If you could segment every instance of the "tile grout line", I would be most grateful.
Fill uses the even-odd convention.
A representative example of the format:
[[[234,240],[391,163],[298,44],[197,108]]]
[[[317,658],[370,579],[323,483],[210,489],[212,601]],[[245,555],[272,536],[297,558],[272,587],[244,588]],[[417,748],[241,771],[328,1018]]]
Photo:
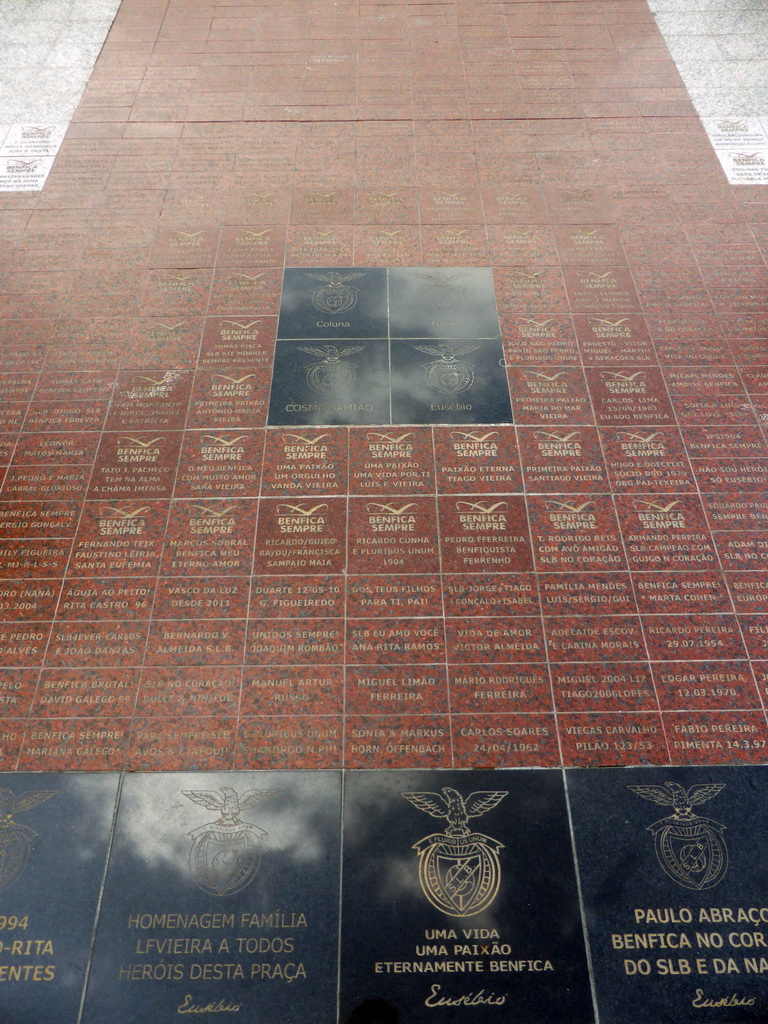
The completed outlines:
[[[94,920],[86,960],[81,996],[76,1020],[76,1024],[82,1024],[82,1017],[84,1010],[86,998],[102,905],[106,884],[107,874],[110,862],[116,827],[121,801],[123,785],[125,777],[124,771],[119,771],[118,776],[118,782],[109,836],[99,888]]]

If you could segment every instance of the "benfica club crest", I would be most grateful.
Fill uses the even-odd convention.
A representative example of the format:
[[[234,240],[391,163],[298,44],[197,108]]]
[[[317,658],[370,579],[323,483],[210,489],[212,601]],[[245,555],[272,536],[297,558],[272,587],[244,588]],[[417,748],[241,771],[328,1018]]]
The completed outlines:
[[[358,289],[347,285],[348,281],[365,276],[365,271],[342,274],[332,271],[327,274],[307,273],[308,277],[324,282],[322,286],[313,290],[312,297],[312,302],[316,309],[330,315],[339,315],[350,310],[358,303]]]
[[[342,359],[363,350],[366,346],[347,346],[344,350],[332,345],[325,345],[321,347],[305,346],[298,346],[300,351],[319,357],[320,362],[304,367],[307,371],[307,383],[312,390],[322,394],[332,393],[342,388],[352,387],[356,379],[356,372],[354,364],[344,363]]]
[[[476,344],[459,346],[455,349],[444,342],[434,345],[414,345],[418,351],[437,357],[433,362],[425,365],[425,381],[434,390],[447,395],[459,394],[469,389],[476,379],[471,365],[459,358],[479,348]]]
[[[15,822],[13,816],[31,809],[55,795],[54,791],[40,791],[24,793],[17,799],[11,790],[0,787],[0,889],[5,888],[19,875],[31,852],[31,842],[39,834],[27,826]]]
[[[687,790],[675,782],[667,782],[662,786],[628,786],[630,790],[645,799],[673,808],[673,813],[647,827],[654,837],[656,856],[665,873],[680,885],[690,889],[701,890],[712,888],[724,878],[728,867],[728,851],[722,833],[726,826],[710,819],[696,815],[692,808],[713,798],[724,788],[725,784],[705,784],[692,786]]]
[[[272,795],[274,791],[248,790],[240,797],[231,787],[221,787],[218,793],[211,791],[182,791],[184,795],[195,803],[221,813],[217,819],[190,832],[193,841],[189,857],[190,868],[196,884],[205,891],[214,895],[228,895],[241,891],[250,883],[258,870],[261,856],[261,843],[267,833],[256,825],[241,820],[240,813],[253,807]]]
[[[470,832],[468,818],[477,817],[493,809],[507,795],[506,791],[473,792],[465,800],[454,788],[442,787],[442,794],[426,792],[400,794],[409,802],[432,817],[443,818],[448,822],[445,832],[429,835],[412,846],[419,853],[419,880],[425,896],[438,909],[449,916],[468,917],[481,913],[492,903],[499,889],[501,871],[498,853],[504,844],[483,834]]]
[[[420,297],[421,302],[428,311],[436,315],[440,315],[457,310],[466,302],[467,294],[466,272],[435,271],[431,272],[417,272],[415,276],[426,282],[427,286]]]

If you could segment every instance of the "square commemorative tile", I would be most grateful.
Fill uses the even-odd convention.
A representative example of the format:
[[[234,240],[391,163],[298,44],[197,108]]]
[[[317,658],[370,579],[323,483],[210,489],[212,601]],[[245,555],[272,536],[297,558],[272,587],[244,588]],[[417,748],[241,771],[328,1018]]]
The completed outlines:
[[[75,1024],[78,1014],[113,816],[118,782],[117,774],[34,774],[5,774],[0,795],[3,817],[2,856],[0,883],[3,893],[3,960],[0,971],[3,983],[0,995],[0,1017],[5,1020],[55,1020]]]
[[[482,267],[434,268],[393,268],[388,271],[390,332],[392,338],[424,338],[497,339],[500,333],[491,269]]]
[[[12,157],[52,157],[56,155],[66,133],[68,125],[64,124],[44,125],[39,126],[22,124],[11,125],[0,146],[0,155]],[[0,138],[3,131],[0,127]]]
[[[121,1020],[161,1019],[179,1014],[247,1014],[249,1021],[286,1024],[307,1019],[330,1024],[336,1021],[336,975],[339,867],[340,775],[336,773],[137,774],[124,782],[83,1017],[84,1024]]]
[[[389,348],[387,340],[379,338],[357,342],[320,343],[313,339],[308,341],[288,340],[277,342],[268,425],[295,426],[301,425],[386,424],[390,423]]]
[[[340,1020],[350,1023],[407,1021],[418,1024],[439,1018],[456,1022],[517,1018],[533,1024],[566,1019],[573,1024],[593,1021],[561,778],[556,772],[499,771],[357,772],[348,777],[345,793],[345,871],[342,900],[343,916]]]
[[[569,771],[567,781],[599,1014],[614,1024],[634,1024],[640,1004],[647,1020],[687,1023],[706,1018],[718,1024],[761,1022],[766,1014],[760,900],[766,881],[760,842],[761,824],[766,812],[766,769],[762,767],[605,769],[599,772]]]
[[[499,340],[463,341],[433,340],[427,343],[413,339],[391,340],[391,367],[392,421],[398,423],[509,423],[512,418],[502,347]]]
[[[354,339],[387,338],[387,270],[374,268],[366,269],[288,268],[284,275],[278,334],[279,339],[309,339],[331,341]]]
[[[54,157],[24,156],[6,156],[0,155],[0,192],[20,192],[41,191],[53,164]]]

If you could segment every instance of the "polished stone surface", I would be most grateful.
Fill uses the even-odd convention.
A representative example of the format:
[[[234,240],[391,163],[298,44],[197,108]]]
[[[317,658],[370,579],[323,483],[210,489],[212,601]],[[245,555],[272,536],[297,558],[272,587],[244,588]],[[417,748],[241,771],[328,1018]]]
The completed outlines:
[[[645,767],[594,770],[292,771],[4,775],[3,884],[0,1009],[4,1020],[143,1021],[150,1016],[249,1012],[254,1021],[376,1022],[523,1018],[548,1024],[636,1023],[638,1005],[654,1022],[699,1021],[703,1010],[718,1024],[759,1022],[765,1017],[765,874],[761,845],[766,811],[764,766]],[[401,736],[392,718],[358,740],[370,748],[378,737],[390,749],[436,742],[414,724]],[[584,742],[601,743],[600,735],[634,735],[625,719]]]
[[[7,981],[21,954],[0,950],[0,1018],[32,1024],[78,1012],[99,893],[103,896],[86,1014],[114,1022],[113,995],[125,1020],[186,1015],[238,1018],[239,979],[205,965],[232,954],[233,944],[185,950],[189,931],[135,936],[126,911],[145,898],[164,908],[252,903],[299,893],[325,916],[282,929],[312,940],[308,978],[258,977],[287,1023],[335,1022],[340,766],[366,769],[345,779],[367,817],[348,838],[366,859],[347,858],[344,899],[365,946],[345,930],[344,1024],[394,1020],[393,999],[433,1017],[505,1016],[517,993],[556,1024],[589,1018],[581,940],[587,934],[596,1019],[625,1021],[651,1007],[660,1021],[761,1019],[761,920],[763,807],[759,793],[766,748],[768,466],[766,201],[765,0],[580,0],[552,5],[455,0],[441,5],[124,0],[83,94],[84,68],[96,56],[90,29],[112,20],[113,0],[4,0],[0,15],[0,399],[0,765],[17,802],[11,844],[34,828],[29,860],[3,897],[31,907],[53,937],[55,980]],[[505,908],[499,926],[505,1003],[424,1007],[412,982],[435,972],[370,973],[371,953],[398,927],[379,880],[361,890],[355,874],[375,864],[412,913],[393,944],[403,964],[416,957],[413,920],[449,920],[418,883],[418,844],[444,858],[426,888],[435,897],[482,864],[492,880],[492,843],[499,842],[499,891],[475,920]],[[382,394],[373,420],[283,421],[269,417],[273,375],[313,404],[370,366],[367,348],[342,357],[324,346],[378,346],[382,369],[405,349],[420,422],[393,423]],[[278,337],[284,269],[297,278],[318,270],[331,280],[311,281],[336,331],[359,284],[387,272],[388,329],[363,337]],[[467,802],[480,790],[508,794],[468,823],[482,837],[456,873],[444,860],[466,846],[399,792],[440,794],[445,784]],[[429,421],[434,382],[455,392],[436,404],[462,406],[479,351],[509,392],[514,419],[496,406],[463,423]],[[218,825],[226,790],[271,789],[275,778],[301,797],[329,859],[290,836],[276,796]],[[571,931],[551,942],[572,951],[551,972],[520,966],[556,903]],[[647,938],[690,929],[661,919],[666,909],[707,907],[703,958]],[[618,765],[632,766],[630,785],[713,789],[684,816],[626,789]],[[568,776],[586,915],[576,917],[560,765],[584,766]],[[129,770],[107,886],[100,889],[117,770]],[[185,798],[174,775],[149,783],[140,771],[185,771],[184,790],[213,792],[212,809]],[[63,797],[69,815],[51,863],[46,817]],[[194,883],[188,857],[194,848],[198,871],[226,890],[240,872],[246,887],[217,896]],[[69,799],[84,777],[50,772],[107,772],[92,801]],[[540,978],[576,977],[562,1015]],[[261,830],[263,858],[251,880],[244,837]],[[58,795],[21,811],[17,801],[40,786]],[[196,1003],[184,983],[216,986],[216,1001]],[[148,965],[147,980],[120,980],[122,963]],[[272,969],[284,962],[272,948],[245,955]],[[23,887],[39,865],[45,905]],[[390,928],[377,933],[364,913],[375,904]],[[677,861],[698,885],[684,887],[669,874]],[[396,768],[419,779],[397,791]],[[626,931],[636,949],[613,948]]]
[[[273,425],[304,425],[377,424],[390,422],[389,345],[385,338],[359,343],[322,344],[315,342],[279,341],[276,346],[270,403],[269,422]]]
[[[277,334],[278,339],[324,340],[333,342],[341,340],[387,338],[388,332],[387,272],[383,269],[325,268],[285,269]]]
[[[134,775],[124,781],[83,1015],[84,1024],[171,1018],[183,1014],[246,1013],[249,1020],[261,1022],[335,1021],[339,867],[340,775],[335,773],[206,774]]]
[[[512,416],[502,348],[500,340],[464,341],[433,339],[427,343],[423,341],[393,339],[391,343],[391,361],[392,423],[508,423]]]
[[[499,335],[499,323],[496,308],[493,278],[489,267],[454,267],[448,268],[420,267],[416,268],[391,268],[388,273],[390,333],[391,338],[458,339],[497,339]]]
[[[511,767],[764,761],[766,661],[766,294],[765,186],[729,184],[645,0],[558,5],[451,3],[434,10],[248,2],[231,9],[176,0],[124,0],[42,191],[0,192],[0,655],[4,696],[0,764],[5,770]],[[338,314],[360,283],[386,269],[391,315],[398,294],[419,294],[421,325],[362,339],[278,338],[283,271],[363,276],[312,283]],[[342,356],[324,346],[379,346],[378,366],[399,370],[391,353],[409,352],[402,390],[418,398],[403,424],[381,411],[397,394],[370,401],[353,389],[369,370],[368,349]],[[429,422],[434,406],[464,406],[481,373],[505,374],[513,418],[495,404],[458,422]],[[717,138],[749,157],[759,149],[765,114],[715,110]],[[50,161],[39,133],[64,122],[2,116],[0,133],[19,159]],[[301,406],[286,423],[269,416],[282,376]],[[736,24],[732,8],[712,12],[723,41]],[[18,127],[33,130],[31,157],[17,155]],[[449,317],[439,305],[462,286],[473,282]],[[718,746],[736,728],[749,728],[749,744]],[[339,406],[330,422],[311,418],[323,404]],[[97,8],[69,4],[73,25]],[[1,15],[14,22],[30,5],[13,3]],[[486,334],[498,314],[501,352]],[[321,391],[347,388],[342,402]]]
[[[507,423],[512,417],[492,275],[489,268],[453,268],[327,269],[288,269],[284,272],[268,423],[272,425],[295,425],[473,423]]]
[[[591,1022],[593,1018],[575,875],[571,855],[562,777],[558,772],[360,772],[347,775],[345,797],[340,1020],[348,1024],[373,1020],[421,1022],[524,1019],[530,1022]]]
[[[766,1011],[764,974],[767,970],[764,897],[767,881],[762,839],[766,810],[766,767],[726,768],[609,769],[597,773],[567,772],[567,783],[597,1000],[603,1017],[619,1024],[636,1024],[638,1005],[652,1021],[695,1022],[705,1016],[719,1024],[763,1021]]]
[[[10,1022],[55,1020],[67,1024],[77,1024],[89,960],[94,924],[107,858],[118,789],[118,776],[111,774],[77,775],[32,773],[3,775],[0,796],[3,818],[0,830],[0,889],[2,896],[0,919],[0,1018]]]

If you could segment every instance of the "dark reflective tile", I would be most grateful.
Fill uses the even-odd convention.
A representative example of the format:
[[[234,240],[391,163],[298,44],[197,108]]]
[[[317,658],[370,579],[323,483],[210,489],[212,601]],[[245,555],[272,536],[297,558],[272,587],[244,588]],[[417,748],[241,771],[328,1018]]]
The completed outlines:
[[[84,1024],[107,1024],[210,1017],[245,1018],[254,1024],[294,1024],[297,1020],[331,1024],[336,1020],[336,959],[338,914],[340,773],[267,773],[130,775],[124,783],[83,1018]]]
[[[11,1023],[52,1021],[74,1024],[77,1020],[117,792],[117,774],[37,774],[5,774],[0,792],[0,894],[0,1020]]]
[[[387,273],[385,269],[345,268],[330,269],[322,268],[294,269],[286,269],[284,274],[278,333],[278,339],[302,339],[333,340],[367,338],[387,337]]]
[[[277,341],[268,424],[272,425],[327,425],[389,423],[389,353],[387,340],[378,339],[356,343],[341,342],[334,344],[311,341]]]
[[[391,347],[392,422],[397,423],[507,423],[513,421],[501,342],[497,340],[467,341],[433,341],[428,343],[416,340],[392,340]]]
[[[389,270],[390,329],[392,338],[498,338],[500,333],[491,269],[482,267],[458,267],[454,268],[393,268]]]
[[[767,969],[765,892],[768,885],[768,863],[763,852],[768,771],[765,767],[605,769],[599,772],[569,771],[567,781],[600,1018],[615,1024],[636,1024],[640,1006],[642,1019],[661,1024],[684,1024],[705,1019],[716,1024],[743,1024],[766,1021],[768,1013],[765,979]],[[719,732],[697,740],[704,731],[688,717],[688,742],[733,747],[749,742],[750,723],[721,725]]]
[[[547,771],[446,771],[360,772],[347,776],[345,791],[343,917],[340,1021],[346,1024],[416,1024],[427,1022],[524,1021],[529,1024],[561,1021],[576,1024],[593,1020],[561,774]]]

